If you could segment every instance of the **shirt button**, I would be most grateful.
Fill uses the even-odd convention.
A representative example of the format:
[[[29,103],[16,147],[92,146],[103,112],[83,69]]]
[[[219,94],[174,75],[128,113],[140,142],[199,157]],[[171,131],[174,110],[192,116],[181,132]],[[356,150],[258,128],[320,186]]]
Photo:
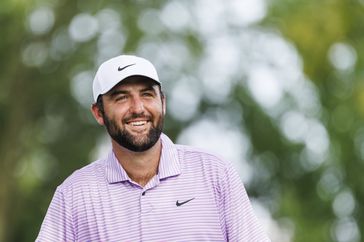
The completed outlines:
[[[142,194],[142,196],[144,196],[146,192],[144,191]]]

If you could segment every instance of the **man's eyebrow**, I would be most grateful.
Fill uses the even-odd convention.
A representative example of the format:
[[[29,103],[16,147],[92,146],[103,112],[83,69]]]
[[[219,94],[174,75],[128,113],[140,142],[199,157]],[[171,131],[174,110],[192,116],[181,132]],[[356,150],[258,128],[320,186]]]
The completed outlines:
[[[154,85],[148,85],[148,86],[140,90],[141,92],[150,91],[156,92],[154,88]]]
[[[126,94],[130,93],[130,92],[126,90],[114,89],[116,90],[111,90],[108,95],[108,96],[112,97],[111,98],[121,94]],[[148,85],[148,86],[140,90],[140,92],[151,91],[156,92],[155,88],[154,90],[154,85]]]
[[[114,97],[120,94],[125,94],[130,93],[128,91],[124,90],[114,90],[110,91],[109,95],[110,97]]]

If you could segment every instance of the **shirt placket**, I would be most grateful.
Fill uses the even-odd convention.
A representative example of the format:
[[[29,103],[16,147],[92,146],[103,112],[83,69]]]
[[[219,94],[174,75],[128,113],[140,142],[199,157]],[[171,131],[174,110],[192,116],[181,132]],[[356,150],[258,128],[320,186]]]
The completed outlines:
[[[145,232],[145,229],[148,225],[145,218],[149,216],[153,212],[154,206],[151,199],[150,193],[154,192],[153,191],[159,183],[159,179],[158,176],[154,176],[142,190],[140,193],[140,209],[141,229],[141,240],[144,241],[148,241],[148,236]]]

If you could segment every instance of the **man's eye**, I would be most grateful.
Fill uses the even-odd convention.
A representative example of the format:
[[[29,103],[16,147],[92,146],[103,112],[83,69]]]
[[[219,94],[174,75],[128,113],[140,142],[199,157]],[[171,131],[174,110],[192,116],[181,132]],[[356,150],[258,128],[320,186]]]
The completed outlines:
[[[128,97],[125,95],[120,95],[116,97],[115,99],[116,101],[123,100],[124,100]]]
[[[149,92],[146,92],[142,94],[143,96],[148,97],[153,97],[153,94]]]

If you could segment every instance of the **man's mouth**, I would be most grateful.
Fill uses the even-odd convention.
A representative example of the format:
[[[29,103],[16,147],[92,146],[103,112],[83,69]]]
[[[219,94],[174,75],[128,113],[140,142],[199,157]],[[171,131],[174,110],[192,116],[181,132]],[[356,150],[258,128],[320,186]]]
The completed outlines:
[[[146,120],[142,121],[133,121],[126,123],[133,126],[142,126],[148,123],[147,122]]]
[[[126,125],[128,126],[130,130],[135,131],[139,133],[139,132],[144,131],[146,130],[150,121],[151,120],[147,119],[143,118],[144,119],[138,118],[140,119],[130,119],[126,121]]]

